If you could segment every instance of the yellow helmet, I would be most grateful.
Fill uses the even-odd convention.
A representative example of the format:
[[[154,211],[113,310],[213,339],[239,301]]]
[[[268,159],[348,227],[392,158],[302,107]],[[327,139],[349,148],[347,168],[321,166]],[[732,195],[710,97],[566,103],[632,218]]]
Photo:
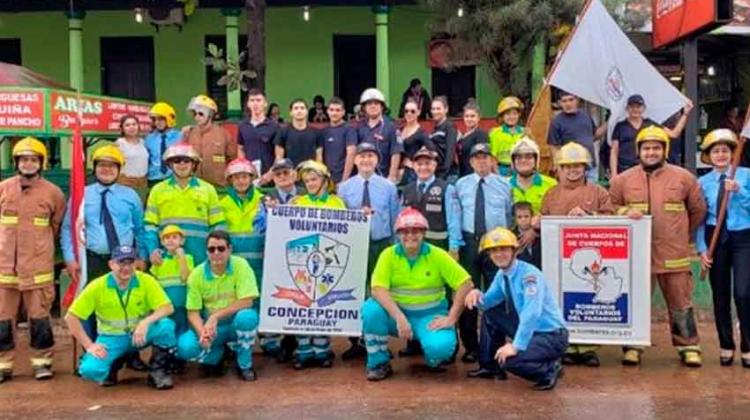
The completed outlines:
[[[641,130],[637,135],[635,143],[636,147],[636,153],[640,148],[640,144],[645,141],[657,141],[663,143],[665,150],[665,156],[669,154],[669,150],[670,144],[671,139],[667,133],[663,128],[656,126],[650,126]]]
[[[482,238],[480,244],[479,252],[483,252],[490,249],[500,247],[508,247],[519,248],[518,240],[515,234],[511,231],[502,227],[497,227],[485,234]]]
[[[701,144],[701,160],[703,163],[710,164],[709,154],[712,147],[718,144],[726,144],[733,152],[738,145],[738,139],[736,134],[731,129],[715,129],[708,133],[704,138]]]
[[[158,102],[153,105],[149,113],[151,117],[161,117],[165,119],[168,127],[174,127],[176,124],[176,112],[172,106],[165,102]]]
[[[125,160],[124,156],[118,147],[111,144],[109,144],[99,148],[94,151],[92,158],[93,163],[95,164],[100,161],[107,161],[112,162],[117,164],[121,167],[125,164]]]
[[[588,167],[590,164],[590,155],[587,149],[578,143],[570,142],[561,147],[559,152],[557,161],[558,165],[584,164]]]
[[[184,232],[176,225],[171,224],[173,225],[167,225],[160,233],[160,239],[162,239],[166,236],[172,234],[178,234],[184,237]]]
[[[188,107],[188,111],[201,111],[208,110],[214,114],[218,111],[218,107],[215,101],[209,97],[205,95],[201,94],[194,97],[190,100]]]
[[[324,164],[320,162],[313,160],[307,160],[297,165],[298,179],[299,181],[303,181],[304,175],[309,172],[313,172],[326,179],[328,184],[327,192],[331,193],[335,191],[335,185],[332,179],[330,171],[328,167]]]
[[[501,115],[507,111],[512,109],[516,109],[520,112],[524,109],[524,105],[520,99],[514,96],[509,96],[501,99],[498,105],[497,110],[497,114]]]
[[[510,153],[511,157],[511,164],[513,164],[516,155],[521,154],[528,154],[530,153],[535,155],[535,159],[537,170],[540,162],[540,151],[538,146],[534,140],[529,137],[525,135],[517,141],[513,146]]]
[[[12,151],[12,155],[14,159],[21,156],[37,156],[41,158],[42,162],[42,168],[46,167],[48,154],[46,146],[39,140],[33,137],[25,137],[16,143]]]

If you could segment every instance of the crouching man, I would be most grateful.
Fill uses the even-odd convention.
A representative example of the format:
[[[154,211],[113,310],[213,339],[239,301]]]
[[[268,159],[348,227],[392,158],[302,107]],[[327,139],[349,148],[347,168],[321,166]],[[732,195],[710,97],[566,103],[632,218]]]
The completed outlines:
[[[480,252],[487,252],[490,259],[499,269],[486,294],[477,289],[470,291],[465,300],[466,307],[470,309],[478,307],[484,310],[481,325],[479,368],[468,372],[468,377],[505,379],[507,371],[533,382],[535,390],[549,390],[554,388],[562,373],[561,358],[568,345],[568,333],[564,326],[559,307],[554,299],[541,272],[531,264],[516,259],[517,239],[512,232],[504,228],[496,228],[485,235],[480,245]]]
[[[380,255],[373,272],[371,297],[363,305],[363,326],[367,355],[367,379],[371,381],[383,380],[392,373],[388,344],[389,336],[418,341],[423,349],[426,364],[431,371],[443,371],[442,365],[451,359],[457,346],[456,330],[455,325],[460,316],[467,293],[471,290],[472,283],[468,273],[445,251],[424,241],[428,226],[427,219],[415,208],[406,208],[399,215],[395,223],[395,229],[399,239],[398,243],[385,249]],[[449,309],[445,294],[446,285],[454,291],[454,303]]]
[[[79,367],[79,374],[85,379],[94,381],[103,386],[116,385],[118,370],[125,364],[125,356],[151,345],[152,351],[148,379],[148,384],[158,389],[171,389],[173,385],[171,376],[166,372],[166,364],[176,349],[175,322],[168,318],[174,310],[168,297],[156,279],[145,273],[135,270],[134,265],[137,255],[135,249],[129,246],[119,246],[112,254],[109,264],[111,272],[90,282],[73,303],[64,319],[72,334],[86,350]],[[99,336],[93,342],[84,330],[81,321],[89,318],[93,312],[96,316]]]

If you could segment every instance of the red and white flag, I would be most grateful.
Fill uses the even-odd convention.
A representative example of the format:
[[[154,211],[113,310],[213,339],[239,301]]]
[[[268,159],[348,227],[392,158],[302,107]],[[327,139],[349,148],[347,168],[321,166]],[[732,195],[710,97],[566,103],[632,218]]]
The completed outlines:
[[[71,203],[70,209],[71,215],[71,235],[75,257],[80,267],[80,276],[75,273],[69,273],[72,281],[67,290],[62,302],[63,307],[68,308],[86,284],[87,278],[85,244],[84,199],[86,176],[86,162],[82,132],[82,116],[80,104],[80,91],[78,112],[73,131],[72,145],[70,199]]]

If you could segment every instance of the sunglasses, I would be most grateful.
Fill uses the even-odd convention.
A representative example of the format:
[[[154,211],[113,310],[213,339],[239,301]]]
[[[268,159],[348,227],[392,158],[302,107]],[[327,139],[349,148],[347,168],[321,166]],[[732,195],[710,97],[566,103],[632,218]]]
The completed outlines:
[[[418,110],[414,109],[405,109],[404,112],[408,114],[417,114],[418,112]]]
[[[207,251],[212,254],[215,253],[222,253],[226,251],[227,249],[227,247],[222,245],[223,246],[209,246],[207,247]]]
[[[172,162],[179,164],[192,163],[192,159],[184,157],[179,157],[181,158],[176,158],[172,159]]]
[[[403,229],[399,230],[399,233],[405,236],[410,235],[416,235],[423,234],[424,230],[423,229],[413,228],[405,228],[407,229]]]
[[[198,111],[193,113],[195,114],[193,115],[198,116],[204,117],[207,115],[203,112]]]

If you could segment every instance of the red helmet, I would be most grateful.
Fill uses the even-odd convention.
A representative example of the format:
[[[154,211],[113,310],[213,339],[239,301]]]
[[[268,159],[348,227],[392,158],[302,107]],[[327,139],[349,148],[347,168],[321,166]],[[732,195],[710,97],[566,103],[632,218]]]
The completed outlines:
[[[236,158],[229,163],[225,171],[225,178],[227,179],[233,175],[240,173],[247,173],[254,177],[257,177],[257,172],[255,166],[248,160],[244,158]]]
[[[408,207],[401,211],[401,212],[398,216],[395,223],[395,230],[397,232],[403,229],[419,229],[428,230],[428,222],[421,212],[416,209],[411,207]]]

